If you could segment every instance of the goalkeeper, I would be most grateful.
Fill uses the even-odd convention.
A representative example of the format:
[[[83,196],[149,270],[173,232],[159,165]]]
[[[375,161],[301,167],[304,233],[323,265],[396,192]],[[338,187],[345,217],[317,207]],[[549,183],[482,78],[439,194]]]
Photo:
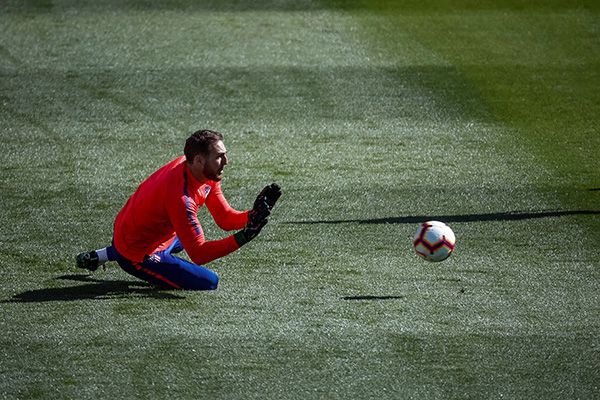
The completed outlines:
[[[222,134],[209,130],[200,130],[192,134],[185,143],[184,154],[162,167],[144,181],[132,195],[116,217],[112,245],[104,248],[79,254],[76,258],[77,267],[93,271],[108,261],[116,261],[125,272],[158,286],[174,289],[201,290],[215,290],[219,281],[217,273],[202,265],[233,252],[257,236],[266,223],[272,209],[281,194],[280,187],[276,183],[265,187],[257,197],[251,210],[239,211],[232,208],[223,195],[220,182],[228,160]],[[238,232],[219,240],[207,241],[197,217],[198,209],[205,204],[218,226],[225,230]],[[185,250],[192,262],[172,255]]]

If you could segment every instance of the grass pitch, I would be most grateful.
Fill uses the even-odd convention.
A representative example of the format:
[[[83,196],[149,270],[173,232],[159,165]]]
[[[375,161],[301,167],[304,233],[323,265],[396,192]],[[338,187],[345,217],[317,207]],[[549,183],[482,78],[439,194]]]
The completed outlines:
[[[592,1],[495,2],[287,1],[6,1],[0,2],[0,166],[2,173],[0,264],[0,398],[420,398],[599,398],[600,180],[599,158],[600,8]],[[218,291],[199,293],[155,290],[112,266],[89,276],[74,269],[74,254],[110,243],[114,216],[143,178],[180,153],[188,133],[203,127],[224,131],[231,160],[223,188],[233,206],[246,209],[262,186],[276,180],[285,192],[262,236],[238,252],[210,264],[222,277]],[[457,252],[442,264],[426,264],[413,253],[410,242],[419,222],[428,218],[446,221],[457,234]],[[204,211],[200,217],[209,239],[223,236]]]

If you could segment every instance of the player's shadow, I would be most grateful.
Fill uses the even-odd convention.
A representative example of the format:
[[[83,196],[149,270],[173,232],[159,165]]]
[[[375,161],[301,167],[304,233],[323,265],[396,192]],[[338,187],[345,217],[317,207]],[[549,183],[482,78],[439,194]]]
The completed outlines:
[[[600,210],[558,210],[554,211],[502,212],[495,213],[477,214],[449,215],[423,215],[391,217],[368,219],[352,219],[293,221],[286,222],[290,224],[337,224],[348,223],[371,224],[418,224],[428,220],[437,220],[449,223],[456,222],[475,222],[498,221],[515,221],[531,219],[558,217],[576,215],[600,215]]]
[[[60,276],[54,279],[69,281],[84,282],[84,284],[74,286],[36,289],[23,292],[16,295],[11,299],[3,302],[20,303],[63,301],[71,301],[92,299],[96,300],[121,298],[130,297],[142,297],[171,300],[176,299],[184,299],[184,297],[175,294],[161,289],[142,281],[136,281],[114,280],[107,281],[94,278],[88,275],[81,275],[74,274]]]

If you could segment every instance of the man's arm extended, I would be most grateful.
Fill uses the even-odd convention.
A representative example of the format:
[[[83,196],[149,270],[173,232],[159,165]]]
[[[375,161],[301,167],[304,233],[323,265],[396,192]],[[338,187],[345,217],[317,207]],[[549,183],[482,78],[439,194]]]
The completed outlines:
[[[222,192],[220,183],[218,181],[212,188],[206,199],[205,204],[216,223],[221,229],[228,231],[241,229],[245,227],[248,221],[248,211],[239,211],[232,208],[225,198]]]
[[[202,265],[229,254],[241,247],[232,235],[219,240],[210,241],[206,241],[204,235],[202,228],[197,217],[198,206],[190,197],[182,196],[168,206],[168,213],[176,233],[184,248],[191,259],[195,264]]]

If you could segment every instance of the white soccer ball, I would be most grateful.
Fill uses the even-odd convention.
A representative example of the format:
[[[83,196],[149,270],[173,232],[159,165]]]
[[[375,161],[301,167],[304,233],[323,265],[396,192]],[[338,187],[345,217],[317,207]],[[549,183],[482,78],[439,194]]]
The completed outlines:
[[[455,248],[455,235],[451,228],[443,222],[435,221],[428,221],[421,224],[416,233],[413,241],[413,245],[416,253],[424,259],[431,262],[437,262],[442,261],[449,257]]]

